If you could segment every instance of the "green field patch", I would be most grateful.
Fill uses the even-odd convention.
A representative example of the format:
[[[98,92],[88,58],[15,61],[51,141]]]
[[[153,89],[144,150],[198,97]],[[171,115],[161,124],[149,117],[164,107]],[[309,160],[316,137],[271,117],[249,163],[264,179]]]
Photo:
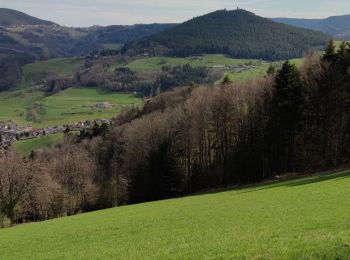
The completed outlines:
[[[120,50],[123,46],[123,44],[111,43],[105,43],[101,45],[106,49],[113,50]]]
[[[34,91],[24,90],[0,93],[0,121],[6,121],[11,120],[16,123],[38,127],[43,127],[60,125],[98,119],[110,118],[114,117],[126,107],[134,106],[139,107],[143,105],[143,100],[132,94],[124,93],[118,93],[100,90],[96,88],[70,88],[57,94],[50,96],[46,96],[44,92],[40,91]],[[105,105],[100,106],[100,103],[105,103]],[[32,114],[35,114],[35,119]]]
[[[45,109],[45,113],[41,115],[41,123],[36,123],[37,127],[43,124],[54,125],[69,123],[82,122],[88,120],[107,118],[111,118],[117,115],[124,108],[131,106],[142,106],[142,100],[131,94],[115,93],[94,88],[70,88],[55,95],[45,98],[42,103]],[[100,107],[97,105],[103,102],[107,103],[107,107]]]
[[[305,59],[306,58],[298,58],[294,59],[291,59],[290,62],[295,65],[299,68],[302,67],[303,63],[304,65]]]
[[[334,44],[337,51],[343,42],[348,43],[350,43],[350,41],[346,41],[336,40],[335,39]]]
[[[20,90],[16,91],[0,92],[0,121],[8,121],[10,120],[19,124],[29,124],[34,123],[27,119],[27,115],[28,111],[34,103],[39,102],[45,98],[45,93],[41,91]]]
[[[260,62],[259,60],[249,59],[236,59],[228,57],[224,55],[218,54],[213,54],[211,55],[207,55],[191,57],[179,58],[181,57],[147,57],[139,58],[133,61],[126,65],[130,69],[138,72],[149,71],[155,71],[160,70],[164,66],[176,66],[180,65],[189,64],[194,67],[198,67],[205,66],[203,67],[224,66],[237,65],[250,63],[252,64],[256,64]]]
[[[64,133],[57,133],[57,134],[53,134],[37,138],[33,138],[33,139],[19,141],[15,142],[13,146],[14,146],[15,150],[22,155],[25,156],[30,155],[31,151],[35,151],[40,149],[47,148],[63,140]]]
[[[222,82],[223,78],[227,75],[231,81],[234,82],[242,82],[252,80],[260,76],[261,76],[265,75],[270,65],[275,66],[277,69],[281,67],[284,61],[280,61],[282,62],[272,62],[274,63],[262,62],[256,63],[254,68],[241,69],[235,70],[231,70],[227,72],[224,73],[224,77],[219,81],[216,83]],[[294,59],[290,60],[291,63],[296,65],[299,69],[304,63],[305,59],[303,58],[296,58],[298,59]]]
[[[1,257],[5,259],[172,259],[343,259],[350,258],[350,228],[349,224],[350,202],[348,198],[350,183],[350,171],[336,174],[315,176],[271,184],[265,184],[253,187],[225,191],[183,198],[122,207],[39,223],[23,225],[8,229],[0,230],[0,239]]]
[[[270,64],[266,63],[265,63],[253,68],[245,69],[234,71],[232,71],[226,72],[224,77],[227,75],[232,82],[241,82],[248,81],[263,75],[266,74],[266,70],[267,71]]]
[[[59,59],[52,59],[45,61],[39,61],[29,64],[25,65],[23,68],[23,72],[22,81],[18,88],[27,88],[36,86],[37,83],[45,79],[50,76],[72,76],[83,66],[84,60],[81,58],[61,58]]]

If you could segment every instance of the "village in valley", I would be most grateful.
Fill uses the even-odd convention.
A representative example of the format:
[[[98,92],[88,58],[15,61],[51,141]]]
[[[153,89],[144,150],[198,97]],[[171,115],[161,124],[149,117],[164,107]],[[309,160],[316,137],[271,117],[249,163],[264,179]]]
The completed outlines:
[[[22,125],[17,124],[11,121],[4,122],[0,120],[0,149],[6,149],[11,146],[14,142],[31,139],[38,138],[49,135],[53,134],[62,133],[66,133],[72,131],[80,132],[81,131],[92,129],[96,124],[100,126],[104,124],[110,125],[112,123],[112,119],[99,119],[92,121],[88,120],[84,122],[77,122],[77,123],[41,128],[34,128],[30,126]]]
[[[67,133],[71,131],[76,132],[86,131],[92,129],[96,124],[100,127],[103,123],[109,125],[112,123],[112,119],[98,119],[94,120],[87,120],[83,122],[78,122],[67,124],[58,125],[50,127],[36,128],[29,125],[19,124],[11,120],[4,121],[0,121],[0,149],[8,149],[14,142],[38,138],[54,134],[63,133]],[[108,102],[102,101],[104,102],[98,102],[94,105],[97,109],[101,109],[108,110],[114,107],[113,105]]]

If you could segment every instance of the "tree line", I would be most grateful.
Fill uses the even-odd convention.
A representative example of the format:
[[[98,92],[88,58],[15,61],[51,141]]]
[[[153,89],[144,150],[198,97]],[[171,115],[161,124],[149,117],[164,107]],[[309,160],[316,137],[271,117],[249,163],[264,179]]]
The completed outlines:
[[[350,45],[344,43],[338,49],[331,42],[324,55],[310,54],[301,69],[286,61],[280,69],[271,67],[264,77],[245,83],[231,83],[227,81],[215,87],[196,86],[184,87],[161,93],[148,101],[142,109],[128,109],[121,113],[109,127],[104,126],[92,132],[74,136],[66,135],[64,143],[46,152],[33,153],[30,158],[21,159],[11,151],[1,156],[0,181],[0,208],[3,218],[11,219],[12,223],[41,220],[122,205],[181,196],[205,189],[260,181],[288,173],[304,173],[335,168],[349,164],[350,140]]]

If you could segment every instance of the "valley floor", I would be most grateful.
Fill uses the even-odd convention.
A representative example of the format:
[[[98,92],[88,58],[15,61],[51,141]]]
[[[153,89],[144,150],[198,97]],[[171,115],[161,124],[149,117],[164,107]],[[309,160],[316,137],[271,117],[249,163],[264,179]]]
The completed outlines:
[[[258,186],[202,195],[123,207],[38,223],[18,226],[0,231],[0,258],[5,259],[350,259],[350,172],[341,172],[335,174],[314,176]]]

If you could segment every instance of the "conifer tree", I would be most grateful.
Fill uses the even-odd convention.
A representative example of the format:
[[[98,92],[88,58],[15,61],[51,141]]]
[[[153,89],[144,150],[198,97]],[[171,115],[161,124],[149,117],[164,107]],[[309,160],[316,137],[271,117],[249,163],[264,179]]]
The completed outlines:
[[[156,200],[168,198],[181,194],[183,187],[184,176],[178,166],[172,146],[171,140],[163,140],[158,146],[158,147],[150,152],[144,162],[131,177],[131,184],[130,197],[133,202],[140,202]]]
[[[322,58],[323,61],[326,61],[331,62],[335,60],[336,58],[336,49],[335,47],[334,42],[332,39],[327,46],[325,52],[325,53]]]
[[[305,110],[305,95],[300,77],[300,74],[296,66],[287,61],[277,73],[275,80],[274,91],[271,104],[271,115],[269,137],[269,141],[271,145],[273,161],[275,161],[274,165],[277,165],[276,171],[282,171],[295,170],[289,167],[291,164],[296,165],[295,161],[297,156],[296,143],[298,132],[302,125],[302,121]]]

